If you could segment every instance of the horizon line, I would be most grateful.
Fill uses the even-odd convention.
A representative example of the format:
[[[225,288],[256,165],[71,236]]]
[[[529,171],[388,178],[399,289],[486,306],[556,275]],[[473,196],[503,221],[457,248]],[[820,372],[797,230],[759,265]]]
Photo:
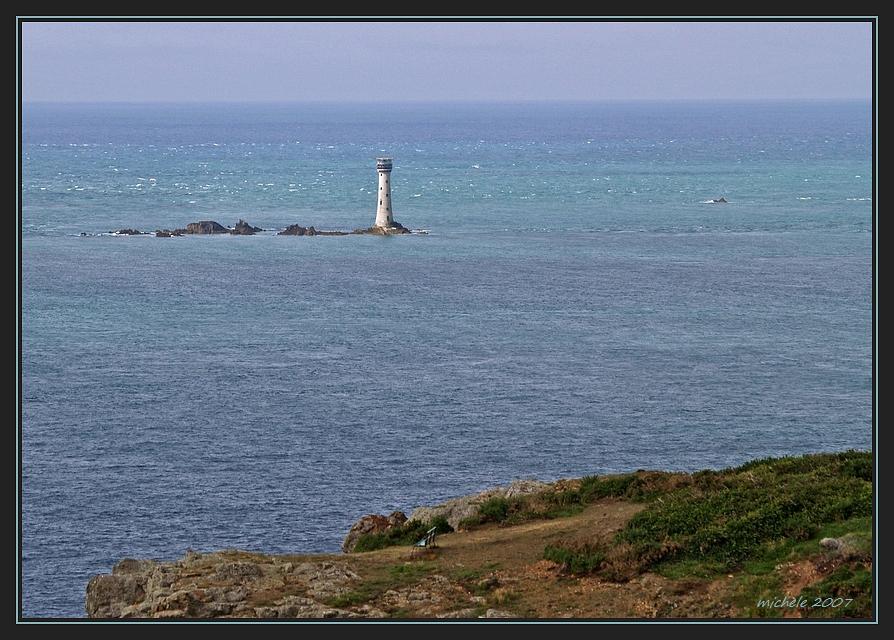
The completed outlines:
[[[858,102],[873,103],[873,96],[834,97],[817,96],[813,97],[734,97],[728,98],[706,97],[682,98],[606,98],[592,99],[570,98],[546,99],[419,99],[389,100],[354,100],[332,99],[304,100],[282,99],[258,100],[66,100],[21,100],[22,105],[207,105],[341,105],[460,104],[592,104],[619,103],[702,103],[765,102],[788,103],[811,102]]]

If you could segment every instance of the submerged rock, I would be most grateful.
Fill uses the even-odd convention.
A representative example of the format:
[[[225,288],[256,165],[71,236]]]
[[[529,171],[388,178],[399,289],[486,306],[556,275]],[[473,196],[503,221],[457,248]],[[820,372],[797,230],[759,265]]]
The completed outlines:
[[[176,229],[172,230],[166,229],[157,229],[155,232],[156,237],[180,237],[186,232],[185,229]]]
[[[185,233],[190,234],[217,234],[230,233],[230,230],[215,221],[201,221],[188,224],[185,230]]]
[[[712,200],[713,203],[728,203],[728,201],[722,196],[718,198]]]
[[[316,230],[315,235],[339,236],[350,235],[349,232],[344,231],[330,230]]]
[[[134,229],[128,228],[120,229],[116,231],[110,231],[110,233],[118,235],[144,235],[144,232]]]

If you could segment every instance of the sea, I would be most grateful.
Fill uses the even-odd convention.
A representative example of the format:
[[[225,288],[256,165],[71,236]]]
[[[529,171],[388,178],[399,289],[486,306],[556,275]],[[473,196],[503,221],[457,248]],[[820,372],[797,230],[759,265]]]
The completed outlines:
[[[21,611],[25,617],[83,618],[86,582],[124,557],[173,560],[187,552],[236,548],[270,553],[337,552],[350,525],[363,514],[405,510],[524,478],[551,479],[649,469],[692,470],[729,467],[756,458],[872,447],[873,172],[870,102],[481,103],[477,104],[25,104],[22,108],[20,243],[21,347],[20,497]],[[288,224],[347,231],[374,223],[377,194],[376,156],[392,155],[394,217],[416,233],[402,236],[276,236]],[[115,236],[122,227],[150,231],[210,219],[231,227],[241,218],[266,230],[254,236]]]

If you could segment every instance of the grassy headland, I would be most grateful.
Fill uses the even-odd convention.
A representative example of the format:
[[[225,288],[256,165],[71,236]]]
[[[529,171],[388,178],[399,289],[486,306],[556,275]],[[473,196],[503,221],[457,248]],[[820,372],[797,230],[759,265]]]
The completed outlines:
[[[557,484],[554,489],[537,494],[510,498],[495,497],[483,502],[477,515],[462,522],[462,529],[470,531],[575,516],[591,505],[627,502],[644,506],[616,534],[607,538],[602,531],[587,533],[576,528],[543,547],[542,559],[558,564],[566,579],[588,577],[618,584],[629,583],[650,572],[679,584],[697,586],[734,576],[726,591],[738,614],[757,617],[786,615],[862,617],[871,616],[872,512],[872,458],[868,452],[850,452],[757,460],[732,469],[693,473],[640,472],[608,477],[590,476]],[[811,577],[798,595],[821,602],[817,607],[759,606],[759,601],[788,594],[786,569],[805,563],[812,564]],[[819,542],[827,537],[835,548],[824,548]],[[853,601],[834,606],[838,597]],[[823,607],[822,602],[830,596],[834,600]]]
[[[643,471],[630,474],[559,481],[534,494],[489,498],[451,534],[446,522],[408,522],[389,531],[361,538],[354,554],[274,557],[235,551],[194,555],[176,563],[130,563],[90,582],[88,608],[94,616],[212,617],[480,617],[518,616],[531,618],[672,617],[823,617],[868,618],[872,616],[872,454],[851,452],[758,460],[735,468],[689,474]],[[419,549],[412,546],[433,525],[441,530],[435,549]]]

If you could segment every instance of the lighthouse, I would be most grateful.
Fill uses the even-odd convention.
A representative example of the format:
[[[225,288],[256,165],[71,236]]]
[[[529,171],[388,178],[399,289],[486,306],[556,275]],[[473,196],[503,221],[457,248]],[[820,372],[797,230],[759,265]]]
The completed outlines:
[[[392,169],[392,157],[377,157],[378,186],[378,202],[375,222],[375,226],[386,229],[394,227],[395,225],[393,218],[391,198],[390,176]]]

